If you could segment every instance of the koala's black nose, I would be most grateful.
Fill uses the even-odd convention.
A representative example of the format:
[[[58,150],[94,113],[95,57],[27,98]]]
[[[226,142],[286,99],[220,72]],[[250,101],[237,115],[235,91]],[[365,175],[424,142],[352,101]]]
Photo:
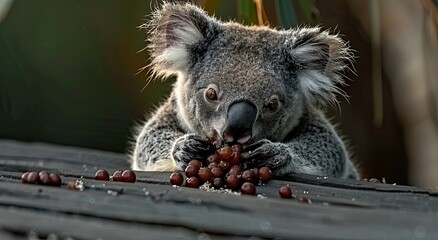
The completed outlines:
[[[238,142],[242,144],[250,140],[252,136],[252,130],[257,114],[257,109],[255,105],[247,101],[241,101],[232,104],[228,109],[227,118],[225,126],[223,133],[223,139],[227,142]]]

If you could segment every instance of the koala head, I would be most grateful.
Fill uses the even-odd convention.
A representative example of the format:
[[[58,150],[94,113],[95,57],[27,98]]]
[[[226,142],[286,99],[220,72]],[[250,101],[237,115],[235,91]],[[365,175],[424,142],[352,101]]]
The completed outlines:
[[[177,100],[179,119],[188,131],[199,133],[214,140],[223,140],[230,142],[250,143],[260,139],[269,139],[273,141],[281,141],[295,127],[306,108],[335,101],[335,93],[343,93],[335,84],[343,84],[342,73],[346,67],[345,62],[351,59],[351,54],[345,42],[336,36],[316,28],[300,28],[288,30],[277,30],[266,27],[246,26],[232,22],[222,22],[206,14],[201,8],[188,4],[175,4],[165,3],[162,7],[153,13],[151,21],[142,27],[150,29],[149,46],[151,57],[151,70],[158,76],[178,75],[174,90]]]

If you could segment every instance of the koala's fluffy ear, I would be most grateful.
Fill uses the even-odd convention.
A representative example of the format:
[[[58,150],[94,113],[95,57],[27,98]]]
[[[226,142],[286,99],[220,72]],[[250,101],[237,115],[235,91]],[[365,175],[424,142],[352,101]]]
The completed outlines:
[[[141,26],[141,28],[145,28],[150,30],[150,35],[148,39],[149,43],[149,49],[151,56],[151,65],[153,73],[159,76],[167,76],[181,72],[187,71],[190,62],[196,52],[200,52],[200,49],[207,44],[207,40],[212,34],[212,26],[215,20],[207,15],[203,10],[195,6],[188,4],[174,4],[165,2],[158,10],[153,12],[151,21],[147,24]]]
[[[321,31],[320,28],[304,28],[294,31],[291,38],[292,42],[288,47],[288,53],[294,69],[302,92],[307,100],[313,103],[326,104],[336,102],[336,94],[347,96],[340,88],[335,85],[339,84],[344,85],[343,72],[348,67],[346,63],[351,63],[353,60],[352,52],[344,41],[336,35],[332,35],[325,31]]]

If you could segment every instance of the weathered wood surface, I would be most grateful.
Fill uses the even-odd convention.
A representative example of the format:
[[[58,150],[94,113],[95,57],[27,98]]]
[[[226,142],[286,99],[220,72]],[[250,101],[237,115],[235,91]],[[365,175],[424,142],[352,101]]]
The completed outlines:
[[[137,172],[137,183],[103,182],[92,179],[97,169],[104,168],[110,172],[129,168],[127,156],[94,150],[44,144],[33,144],[0,140],[0,239],[179,239],[239,239],[243,238],[304,239],[438,239],[438,196],[433,192],[415,187],[334,179],[307,175],[295,175],[289,180],[272,180],[266,185],[257,187],[258,193],[265,197],[242,196],[205,191],[183,187],[175,188],[168,184],[169,173]],[[21,184],[19,178],[22,173],[30,170],[47,170],[60,173],[64,183],[60,188],[37,185]],[[284,184],[290,184],[296,196],[305,196],[312,200],[312,204],[302,204],[295,200],[279,199],[277,189]],[[69,190],[65,184],[69,180],[82,179],[86,188],[82,191]]]

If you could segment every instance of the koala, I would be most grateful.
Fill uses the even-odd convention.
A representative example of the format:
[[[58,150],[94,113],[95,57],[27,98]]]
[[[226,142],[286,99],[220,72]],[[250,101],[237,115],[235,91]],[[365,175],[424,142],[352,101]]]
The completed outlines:
[[[242,155],[247,167],[270,167],[275,177],[281,177],[296,173],[301,173],[340,178],[358,179],[358,173],[347,152],[345,145],[323,113],[324,106],[336,103],[336,94],[345,94],[337,85],[344,85],[343,75],[353,57],[348,45],[336,35],[320,29],[303,27],[286,30],[279,30],[261,26],[245,26],[232,21],[224,22],[210,16],[199,7],[186,3],[165,3],[151,14],[151,21],[141,26],[149,30],[148,47],[151,57],[150,69],[153,77],[168,77],[175,74],[177,78],[170,96],[141,128],[137,136],[132,157],[133,170],[156,171],[168,171],[183,170],[191,159],[203,160],[216,151],[211,142],[216,141],[229,144],[238,143],[243,146]]]

